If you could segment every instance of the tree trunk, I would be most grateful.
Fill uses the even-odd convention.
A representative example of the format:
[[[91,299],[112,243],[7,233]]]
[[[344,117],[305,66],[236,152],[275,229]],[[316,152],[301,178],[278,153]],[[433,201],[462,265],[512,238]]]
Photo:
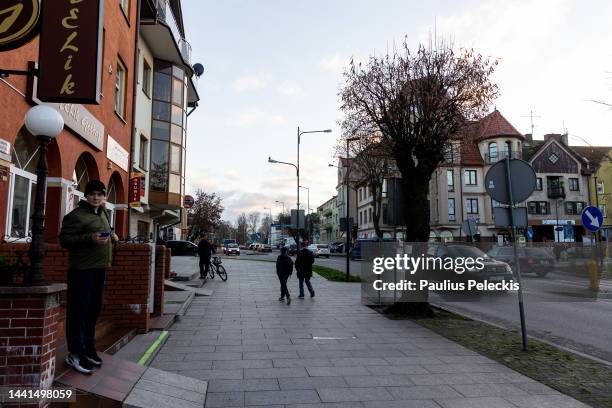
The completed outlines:
[[[428,196],[430,175],[416,169],[398,166],[402,175],[401,179],[402,195],[401,209],[405,226],[405,243],[412,246],[412,257],[419,257],[427,253],[427,247],[430,233]],[[433,311],[428,302],[428,289],[423,290],[405,291],[398,302],[387,309],[386,313],[407,315],[413,317],[433,317]],[[417,282],[428,278],[423,270],[419,270],[413,275],[411,280]]]

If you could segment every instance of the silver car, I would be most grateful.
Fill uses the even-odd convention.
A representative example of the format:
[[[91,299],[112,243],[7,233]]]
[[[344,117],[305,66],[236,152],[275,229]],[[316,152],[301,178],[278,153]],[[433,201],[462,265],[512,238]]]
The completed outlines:
[[[319,257],[322,256],[328,258],[330,257],[330,252],[329,245],[327,244],[312,244],[307,247],[308,251],[309,250],[313,253],[315,257]]]

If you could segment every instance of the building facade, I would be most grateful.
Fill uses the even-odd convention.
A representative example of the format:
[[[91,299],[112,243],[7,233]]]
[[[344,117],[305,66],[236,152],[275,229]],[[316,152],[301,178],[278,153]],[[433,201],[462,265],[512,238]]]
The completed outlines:
[[[104,33],[100,104],[96,105],[64,104],[49,104],[64,117],[65,126],[61,134],[50,143],[48,152],[49,174],[47,194],[45,241],[56,242],[63,216],[73,209],[83,195],[85,183],[90,180],[99,179],[107,185],[108,208],[112,211],[111,223],[119,236],[124,238],[128,233],[128,214],[127,201],[129,166],[129,158],[133,121],[136,32],[138,13],[136,1],[117,1],[107,0],[104,4]],[[0,165],[0,230],[12,240],[26,240],[32,229],[30,218],[33,211],[38,145],[36,138],[27,131],[24,125],[24,117],[29,108],[40,103],[35,94],[34,77],[12,76],[0,79],[0,104],[4,107],[0,112],[0,143],[3,147]],[[38,38],[18,49],[0,53],[0,66],[4,69],[25,70],[36,65],[38,54]]]
[[[138,74],[135,86],[136,95],[135,120],[132,145],[130,186],[134,187],[130,199],[130,236],[149,239],[158,235],[165,240],[174,239],[185,239],[187,224],[186,210],[182,207],[185,193],[185,176],[187,136],[187,114],[195,108],[199,99],[195,85],[196,78],[191,63],[191,45],[186,41],[180,1],[163,1],[143,1],[140,12],[138,44]]]

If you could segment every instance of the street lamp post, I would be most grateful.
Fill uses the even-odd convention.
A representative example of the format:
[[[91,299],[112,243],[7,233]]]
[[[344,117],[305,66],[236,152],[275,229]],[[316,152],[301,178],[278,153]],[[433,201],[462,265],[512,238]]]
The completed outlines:
[[[32,239],[29,250],[30,268],[24,279],[24,283],[32,286],[45,284],[43,270],[44,248],[44,230],[47,178],[48,172],[47,149],[50,142],[59,135],[63,128],[64,124],[63,118],[58,111],[48,106],[39,105],[31,108],[26,114],[25,119],[25,125],[28,131],[33,135],[37,137],[39,144],[39,154],[36,172],[37,176],[36,195],[34,205],[34,212],[32,216],[33,225],[32,228]]]
[[[305,212],[307,216],[308,215],[309,209],[309,188],[304,186],[299,185],[299,188],[306,189],[307,191],[307,208]],[[308,229],[308,240],[312,242],[312,238],[309,226],[305,225],[305,229]]]
[[[269,216],[268,223],[269,221],[268,241],[269,245],[272,245],[271,237],[272,227],[272,212],[271,207],[264,207],[264,210],[269,210]]]
[[[284,217],[285,207],[285,203],[282,201],[276,200],[275,202],[282,205],[282,214],[280,218],[279,216],[279,222],[281,225],[281,237],[283,240],[285,239],[284,234],[284,229],[283,224],[282,217]]]
[[[346,169],[347,167],[346,176],[346,241],[346,281],[349,281],[350,277],[350,256],[349,252],[351,231],[350,224],[350,183],[349,179],[350,173],[350,153],[349,146],[351,141],[359,140],[359,137],[346,138]]]

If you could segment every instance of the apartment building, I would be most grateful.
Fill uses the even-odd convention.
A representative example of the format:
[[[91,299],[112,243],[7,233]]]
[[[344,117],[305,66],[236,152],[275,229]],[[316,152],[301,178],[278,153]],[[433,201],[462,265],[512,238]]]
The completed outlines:
[[[191,59],[191,47],[186,38],[180,0],[141,0],[137,53],[138,75],[135,87],[136,95],[135,118],[132,145],[130,185],[130,236],[144,238],[161,235],[163,239],[184,239],[187,226],[186,210],[182,207],[185,194],[185,176],[187,137],[187,116],[197,105],[199,98],[196,88],[196,78]]]

